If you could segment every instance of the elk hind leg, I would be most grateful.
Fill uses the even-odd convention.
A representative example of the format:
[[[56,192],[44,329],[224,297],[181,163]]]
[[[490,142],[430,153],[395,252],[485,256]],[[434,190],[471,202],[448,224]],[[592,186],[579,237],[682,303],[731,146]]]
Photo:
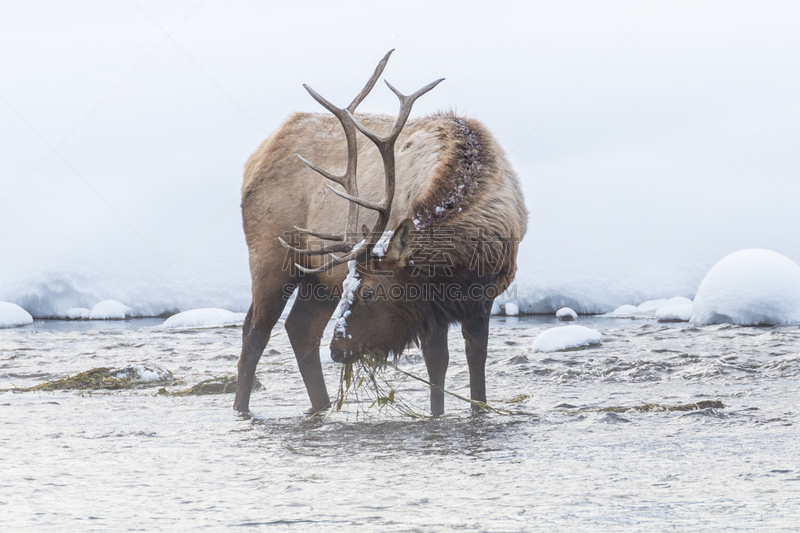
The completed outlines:
[[[247,412],[249,408],[249,402],[257,365],[270,338],[272,329],[277,322],[286,304],[287,299],[286,294],[291,294],[291,290],[286,291],[282,286],[281,290],[268,292],[266,297],[254,297],[245,319],[243,327],[242,350],[238,363],[237,389],[234,404],[234,409],[241,412]]]
[[[337,300],[330,296],[323,284],[301,286],[292,309],[286,321],[285,326],[287,332],[314,411],[323,409],[331,405],[322,370],[319,351],[321,339],[325,328],[337,304]]]
[[[470,375],[470,387],[471,399],[478,402],[486,403],[485,366],[487,357],[489,325],[491,302],[485,305],[469,319],[462,322],[462,331],[465,341],[465,349]],[[473,404],[472,409],[474,413],[482,410],[480,406]]]
[[[444,393],[445,377],[449,362],[449,354],[447,341],[448,329],[447,324],[437,328],[421,342],[422,350],[428,373],[429,379],[432,385],[430,392],[430,404],[431,412],[435,417],[444,413]]]

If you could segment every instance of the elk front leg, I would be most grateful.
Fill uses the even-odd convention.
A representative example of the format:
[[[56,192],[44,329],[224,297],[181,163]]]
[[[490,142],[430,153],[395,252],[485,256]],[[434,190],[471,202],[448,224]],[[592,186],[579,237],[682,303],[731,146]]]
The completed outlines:
[[[444,413],[444,394],[445,376],[449,362],[449,354],[447,341],[448,329],[447,324],[433,331],[430,336],[422,340],[422,350],[428,372],[429,380],[433,385],[430,391],[430,405],[431,411],[434,416],[440,415]]]
[[[470,317],[462,323],[462,331],[465,341],[465,349],[470,375],[470,391],[472,400],[486,403],[485,366],[487,356],[490,309],[491,303]],[[473,412],[482,411],[480,407],[473,404],[472,408]]]

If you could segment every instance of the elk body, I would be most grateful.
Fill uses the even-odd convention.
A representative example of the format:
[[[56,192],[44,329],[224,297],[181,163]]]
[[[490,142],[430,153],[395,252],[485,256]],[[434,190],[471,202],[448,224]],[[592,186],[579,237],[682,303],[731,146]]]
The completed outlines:
[[[252,279],[252,303],[245,320],[234,409],[247,412],[256,366],[293,289],[300,288],[285,326],[314,410],[322,409],[330,404],[320,362],[319,347],[323,332],[335,310],[338,316],[330,349],[333,361],[343,361],[366,350],[383,357],[398,355],[411,343],[420,344],[431,381],[431,412],[441,414],[444,408],[443,388],[449,359],[447,340],[449,325],[460,322],[469,366],[471,399],[485,402],[485,372],[490,312],[493,299],[509,286],[515,276],[517,245],[525,234],[527,216],[518,179],[497,142],[481,123],[449,112],[407,121],[414,100],[439,83],[435,82],[408,97],[389,86],[402,102],[399,117],[358,114],[354,110],[375,84],[391,54],[385,56],[365,88],[347,109],[338,109],[306,86],[312,96],[333,114],[298,113],[289,118],[247,161],[242,190],[242,211]],[[345,168],[341,177],[330,173]]]

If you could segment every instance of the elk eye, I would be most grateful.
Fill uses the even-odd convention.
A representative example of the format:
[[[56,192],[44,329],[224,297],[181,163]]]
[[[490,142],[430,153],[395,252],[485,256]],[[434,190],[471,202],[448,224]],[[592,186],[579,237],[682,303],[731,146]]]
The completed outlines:
[[[374,290],[370,288],[371,289],[366,289],[362,294],[362,299],[366,301],[367,301],[371,300],[374,296]]]

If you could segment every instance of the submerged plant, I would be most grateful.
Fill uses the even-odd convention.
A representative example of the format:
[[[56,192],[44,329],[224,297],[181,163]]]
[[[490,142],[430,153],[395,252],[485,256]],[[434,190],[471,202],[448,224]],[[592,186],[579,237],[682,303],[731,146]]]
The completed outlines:
[[[160,389],[157,394],[176,396],[192,396],[211,395],[233,393],[236,391],[237,383],[237,377],[231,374],[227,374],[208,379],[200,382],[187,389],[172,391],[168,391],[164,388]],[[252,388],[253,392],[264,388],[256,376],[254,378]]]

